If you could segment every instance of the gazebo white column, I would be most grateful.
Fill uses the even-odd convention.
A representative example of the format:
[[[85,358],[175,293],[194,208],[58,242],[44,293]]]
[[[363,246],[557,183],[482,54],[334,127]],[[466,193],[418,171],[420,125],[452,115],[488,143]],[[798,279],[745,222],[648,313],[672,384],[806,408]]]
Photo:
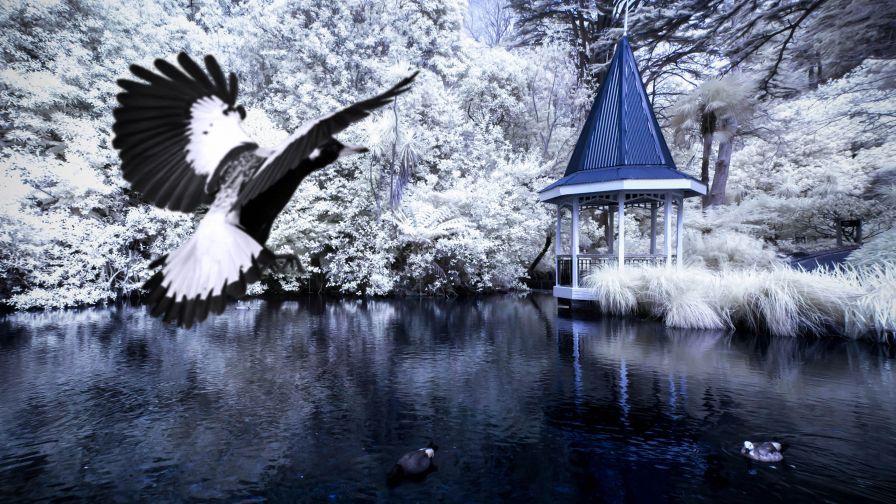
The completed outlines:
[[[650,252],[651,256],[655,256],[656,252],[656,232],[657,210],[657,204],[653,202],[650,207],[651,216],[650,219]]]
[[[555,239],[555,258],[562,255],[562,239],[561,235],[562,231],[562,217],[563,205],[557,205],[557,213]],[[560,275],[559,260],[554,259],[556,263],[555,272],[555,285],[560,285]]]
[[[664,254],[666,258],[666,267],[671,267],[672,258],[671,257],[671,193],[666,192],[664,199]]]
[[[618,194],[618,244],[617,249],[618,265],[619,269],[624,269],[624,245],[625,241],[624,232],[624,215],[625,193],[621,191]]]
[[[683,260],[683,227],[684,197],[682,196],[678,198],[676,226],[676,256],[677,254],[676,264],[677,268],[681,268]]]
[[[577,258],[579,246],[579,216],[580,206],[578,196],[573,200],[572,211],[571,251],[572,285],[574,288],[579,286],[578,277],[578,263]]]
[[[611,206],[607,205],[608,222],[607,227],[607,240],[608,254],[614,254],[615,249],[614,238],[615,234],[614,227],[615,218],[614,220],[614,213]]]

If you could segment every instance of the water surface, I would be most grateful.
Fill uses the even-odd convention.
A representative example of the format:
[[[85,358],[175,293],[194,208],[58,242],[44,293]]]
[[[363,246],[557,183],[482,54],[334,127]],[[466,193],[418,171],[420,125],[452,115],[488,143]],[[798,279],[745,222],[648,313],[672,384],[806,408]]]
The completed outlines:
[[[656,502],[896,501],[896,360],[891,349],[866,343],[765,338],[719,332],[669,330],[654,322],[613,319],[558,317],[553,297],[538,294],[465,300],[331,300],[312,298],[286,303],[243,302],[192,331],[174,329],[148,317],[143,308],[126,307],[18,314],[0,320],[0,501],[35,501],[66,497],[105,501],[266,500],[277,501],[435,501],[456,502],[531,501]],[[384,475],[402,452],[424,446],[431,439],[437,443],[437,470],[421,482],[388,487]],[[784,464],[753,464],[737,454],[741,441],[774,438],[789,444]]]

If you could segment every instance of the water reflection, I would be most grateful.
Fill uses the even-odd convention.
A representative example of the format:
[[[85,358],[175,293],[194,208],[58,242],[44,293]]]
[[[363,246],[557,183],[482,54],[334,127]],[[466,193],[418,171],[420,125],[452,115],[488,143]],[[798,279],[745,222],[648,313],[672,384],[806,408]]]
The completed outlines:
[[[594,427],[593,435],[599,440],[606,431],[618,430],[627,447],[636,447],[637,457],[622,463],[642,481],[648,481],[646,463],[673,471],[678,463],[681,470],[700,469],[709,499],[742,500],[750,487],[765,499],[783,499],[801,495],[847,500],[857,498],[886,501],[896,496],[896,480],[885,473],[896,468],[896,430],[890,420],[896,412],[892,365],[894,359],[885,348],[858,342],[801,340],[738,335],[725,332],[671,330],[650,323],[618,319],[558,319],[558,337],[577,340],[576,358],[587,370],[591,363],[605,369],[618,369],[618,380],[592,381],[584,393],[593,410],[575,421],[564,417],[564,425],[580,433]],[[786,463],[773,472],[768,466],[748,466],[736,456],[739,443],[745,438],[780,439],[791,445]],[[606,461],[606,450],[599,446],[593,455]],[[622,492],[614,497],[624,500],[633,496]],[[735,478],[747,478],[746,484],[738,484]],[[613,404],[619,405],[615,412],[606,408]]]
[[[749,337],[721,332],[668,330],[653,322],[598,318],[558,318],[553,298],[536,295],[462,300],[323,300],[316,298],[284,303],[244,302],[195,330],[175,330],[147,317],[140,307],[18,314],[0,321],[0,500],[54,498],[176,500],[192,499],[351,500],[529,501],[552,500],[630,501],[705,500],[743,501],[812,498],[888,500],[895,494],[896,442],[893,357],[879,347],[856,343]],[[399,455],[431,440],[439,444],[438,471],[421,484],[387,488],[384,474]],[[742,439],[775,437],[792,445],[781,467],[751,466],[736,453]]]

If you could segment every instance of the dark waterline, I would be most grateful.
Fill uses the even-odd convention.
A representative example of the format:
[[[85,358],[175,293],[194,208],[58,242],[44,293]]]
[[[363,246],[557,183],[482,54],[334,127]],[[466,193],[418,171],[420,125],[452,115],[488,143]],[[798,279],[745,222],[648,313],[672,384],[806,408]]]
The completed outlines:
[[[715,332],[670,330],[657,323],[614,319],[574,320],[557,316],[553,297],[533,295],[491,297],[478,300],[324,300],[313,298],[287,303],[243,302],[195,330],[173,330],[132,307],[10,315],[0,319],[0,501],[32,501],[68,497],[102,501],[267,500],[278,501],[438,501],[455,502],[530,501],[651,502],[896,501],[896,361],[886,348],[857,342],[748,337]],[[439,469],[422,482],[387,488],[385,473],[403,451],[424,446],[432,438],[440,447],[435,459]],[[752,464],[737,454],[741,441],[774,438],[789,444],[784,464]]]

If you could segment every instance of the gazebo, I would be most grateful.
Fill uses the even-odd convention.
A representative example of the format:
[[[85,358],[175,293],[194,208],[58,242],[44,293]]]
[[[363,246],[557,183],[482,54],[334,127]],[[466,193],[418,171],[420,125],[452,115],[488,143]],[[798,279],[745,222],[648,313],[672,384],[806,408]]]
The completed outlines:
[[[683,198],[706,194],[706,186],[698,180],[677,170],[649,101],[627,37],[623,36],[618,43],[605,80],[601,83],[597,96],[577,142],[564,177],[539,191],[539,200],[557,205],[556,261],[555,297],[567,300],[593,300],[593,291],[584,287],[583,279],[595,266],[615,263],[620,268],[633,263],[681,264],[682,253]],[[625,217],[627,211],[650,212],[649,251],[634,254],[626,252]],[[580,236],[583,212],[590,212],[594,217],[586,223],[603,227],[603,236],[589,245],[592,249],[583,251]],[[657,252],[657,220],[660,209],[663,213],[663,246],[661,254]],[[671,250],[672,210],[675,206],[675,254]],[[565,213],[570,217],[564,224]]]

